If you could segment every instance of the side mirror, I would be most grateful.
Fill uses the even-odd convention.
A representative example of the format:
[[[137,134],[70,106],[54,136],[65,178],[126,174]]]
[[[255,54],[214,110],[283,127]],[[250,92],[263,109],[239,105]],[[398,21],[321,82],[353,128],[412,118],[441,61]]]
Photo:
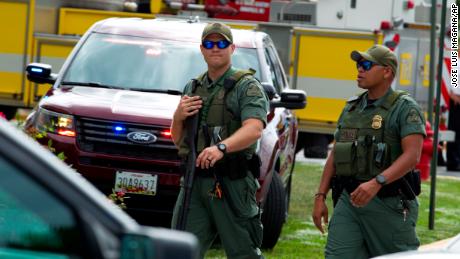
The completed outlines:
[[[27,79],[32,82],[40,84],[46,83],[50,84],[54,84],[57,78],[57,74],[51,73],[52,71],[52,66],[47,64],[37,63],[30,63],[26,68]]]
[[[173,230],[158,228],[146,227],[139,232],[143,232],[143,234],[127,234],[122,237],[122,241],[120,258],[143,258],[147,259],[152,258],[160,259],[177,258],[187,258],[194,259],[199,257],[198,242],[196,238],[192,234]]]
[[[271,107],[274,108],[279,107],[283,107],[289,109],[302,109],[306,107],[307,102],[306,97],[306,93],[302,90],[287,89],[282,92],[279,100],[275,100],[270,102]]]
[[[264,90],[266,93],[270,101],[271,100],[276,96],[276,90],[273,84],[266,82],[262,82],[261,85],[263,86]]]

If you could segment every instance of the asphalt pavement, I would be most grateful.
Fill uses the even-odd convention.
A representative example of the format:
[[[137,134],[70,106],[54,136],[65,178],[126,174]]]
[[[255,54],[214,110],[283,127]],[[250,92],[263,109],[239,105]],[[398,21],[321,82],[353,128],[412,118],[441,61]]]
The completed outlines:
[[[438,166],[437,169],[437,175],[440,176],[452,177],[460,179],[460,171],[447,171],[445,166]]]

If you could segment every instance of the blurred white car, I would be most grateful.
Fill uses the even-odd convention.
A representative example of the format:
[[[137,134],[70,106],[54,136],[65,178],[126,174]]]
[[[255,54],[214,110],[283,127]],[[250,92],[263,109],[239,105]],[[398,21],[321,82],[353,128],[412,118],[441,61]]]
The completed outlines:
[[[460,257],[460,234],[459,234],[453,238],[444,246],[439,248],[420,251],[411,251],[395,253],[387,255],[376,257],[373,259],[434,259],[454,259],[452,258],[459,259]]]
[[[188,233],[139,225],[122,210],[109,202],[107,197],[100,192],[86,180],[44,148],[4,120],[0,118],[0,258],[14,258],[33,259],[44,258],[51,259],[64,258],[141,259],[198,258],[198,241],[194,236]]]

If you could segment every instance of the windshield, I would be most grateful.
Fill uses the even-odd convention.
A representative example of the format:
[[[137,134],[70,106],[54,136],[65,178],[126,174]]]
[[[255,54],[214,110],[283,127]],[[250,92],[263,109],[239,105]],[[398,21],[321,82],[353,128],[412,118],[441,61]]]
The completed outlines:
[[[186,83],[191,79],[206,71],[206,65],[200,51],[198,43],[191,43],[175,41],[169,41],[136,37],[93,33],[83,45],[75,57],[65,75],[63,81],[67,82],[97,85],[103,85],[107,86],[150,90],[175,90],[182,91]],[[253,68],[259,71],[259,63],[257,56],[256,49],[236,48],[235,52],[232,57],[232,63],[235,67],[243,69]],[[255,76],[260,79],[258,71]]]

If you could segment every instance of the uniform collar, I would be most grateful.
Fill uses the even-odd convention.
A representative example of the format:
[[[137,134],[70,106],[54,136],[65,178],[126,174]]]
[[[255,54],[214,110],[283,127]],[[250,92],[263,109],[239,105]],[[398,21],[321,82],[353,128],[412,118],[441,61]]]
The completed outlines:
[[[385,95],[376,100],[371,104],[369,106],[374,106],[376,107],[381,106],[388,97],[390,95],[395,91],[390,87],[388,91],[385,94]],[[368,107],[368,92],[366,92],[361,99],[360,110],[364,110],[367,106]]]
[[[232,66],[230,66],[222,76],[216,80],[209,84],[210,80],[207,73],[206,74],[206,86],[208,89],[212,88],[216,85],[222,85],[224,80],[235,72],[237,70]]]

